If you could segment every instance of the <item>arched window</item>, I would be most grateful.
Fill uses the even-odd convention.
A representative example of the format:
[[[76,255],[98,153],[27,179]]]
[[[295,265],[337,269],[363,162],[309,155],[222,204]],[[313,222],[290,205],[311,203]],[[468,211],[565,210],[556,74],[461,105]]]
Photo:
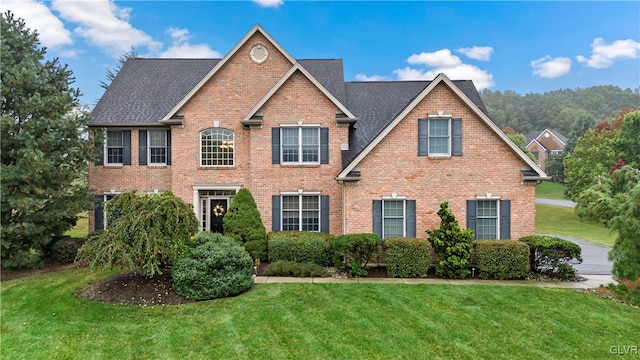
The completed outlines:
[[[200,165],[204,167],[219,166],[234,166],[234,133],[229,130],[216,128],[203,130],[200,134],[200,149],[201,156]]]

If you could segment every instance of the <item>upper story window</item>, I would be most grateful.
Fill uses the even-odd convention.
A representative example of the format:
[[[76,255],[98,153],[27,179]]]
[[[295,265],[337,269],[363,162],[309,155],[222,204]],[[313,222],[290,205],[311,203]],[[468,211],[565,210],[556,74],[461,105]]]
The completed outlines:
[[[284,127],[281,128],[282,146],[282,164],[291,163],[320,164],[320,127]]]
[[[200,133],[200,142],[201,156],[200,165],[205,167],[216,166],[234,166],[234,132],[226,129],[214,128],[212,129],[206,129]]]
[[[122,130],[108,130],[106,136],[107,136],[105,144],[106,144],[106,164],[117,165],[123,165],[124,143],[124,138]]]
[[[149,160],[149,164],[162,165],[167,163],[167,130],[150,130],[148,134],[149,135],[148,148]]]
[[[442,118],[429,118],[427,119],[419,119],[418,124],[418,155],[423,156],[432,156],[436,157],[443,156],[462,156],[462,123],[461,119]]]

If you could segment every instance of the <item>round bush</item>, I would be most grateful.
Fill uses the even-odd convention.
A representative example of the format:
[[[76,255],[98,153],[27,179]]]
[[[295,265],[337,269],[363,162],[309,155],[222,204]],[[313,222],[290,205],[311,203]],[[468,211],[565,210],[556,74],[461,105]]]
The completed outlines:
[[[249,254],[233,240],[208,241],[190,250],[187,256],[177,260],[172,272],[174,290],[180,295],[193,300],[205,300],[233,296],[237,295],[250,289],[253,284],[253,275],[252,270],[253,262]]]
[[[65,237],[55,242],[52,247],[51,252],[53,259],[63,263],[72,263],[76,258],[79,249],[84,243],[86,239],[79,238]]]

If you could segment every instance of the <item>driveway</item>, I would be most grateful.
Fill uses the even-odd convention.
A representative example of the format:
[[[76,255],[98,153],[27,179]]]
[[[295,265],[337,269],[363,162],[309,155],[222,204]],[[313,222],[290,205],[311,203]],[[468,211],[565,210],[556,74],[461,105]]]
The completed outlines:
[[[537,204],[550,205],[564,207],[574,208],[576,205],[575,203],[569,200],[556,200],[552,199],[536,198],[535,201]]]
[[[561,235],[545,234],[551,236],[556,237],[570,241],[580,246],[582,250],[583,263],[574,265],[579,275],[611,275],[613,263],[608,260],[608,252],[612,249],[609,247],[592,243],[581,240],[571,237]]]

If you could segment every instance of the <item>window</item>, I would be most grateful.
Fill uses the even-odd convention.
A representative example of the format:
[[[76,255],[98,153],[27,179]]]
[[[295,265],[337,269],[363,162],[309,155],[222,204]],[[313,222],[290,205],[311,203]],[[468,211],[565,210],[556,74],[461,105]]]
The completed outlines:
[[[149,164],[167,164],[167,130],[153,130],[148,132],[149,136],[148,146],[149,160]]]
[[[462,156],[462,119],[438,118],[430,118],[426,119],[418,119],[418,156],[433,156],[437,157],[452,156]]]
[[[396,237],[405,237],[405,200],[383,200],[383,238]]]
[[[311,231],[320,232],[320,200],[318,195],[302,195],[298,196],[294,195],[289,195],[285,196],[282,196],[282,230],[290,230]]]
[[[450,141],[449,142],[450,136],[449,119],[429,119],[428,124],[428,149],[429,155],[449,155],[450,153],[449,147]]]
[[[208,129],[201,132],[200,140],[201,156],[201,166],[234,166],[234,133],[230,130],[214,128],[216,129]]]
[[[532,153],[537,161],[538,159],[539,161],[539,151],[532,151]]]
[[[563,150],[551,150],[550,153],[552,155],[559,155],[563,153]]]
[[[320,127],[300,127],[290,128],[286,127],[281,129],[282,142],[282,163],[311,163],[315,164],[320,163]]]
[[[477,208],[476,239],[498,239],[498,200],[479,200],[477,203]]]
[[[106,153],[107,153],[106,162],[108,164],[114,164],[119,165],[123,164],[124,144],[124,138],[122,130],[107,130]]]

